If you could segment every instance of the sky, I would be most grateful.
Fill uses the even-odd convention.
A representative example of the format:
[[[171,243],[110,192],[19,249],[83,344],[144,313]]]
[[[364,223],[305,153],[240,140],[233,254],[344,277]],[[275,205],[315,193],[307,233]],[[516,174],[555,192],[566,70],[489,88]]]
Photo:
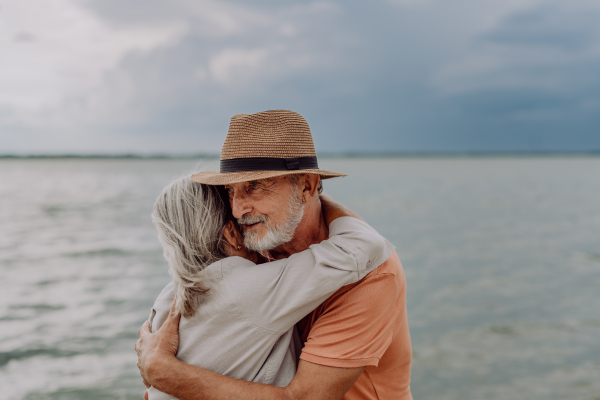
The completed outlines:
[[[232,115],[275,109],[291,109],[303,115],[310,125],[318,152],[365,152],[600,151],[600,1],[582,0],[423,0],[317,1],[264,0],[0,0],[0,154],[24,154],[219,153]]]

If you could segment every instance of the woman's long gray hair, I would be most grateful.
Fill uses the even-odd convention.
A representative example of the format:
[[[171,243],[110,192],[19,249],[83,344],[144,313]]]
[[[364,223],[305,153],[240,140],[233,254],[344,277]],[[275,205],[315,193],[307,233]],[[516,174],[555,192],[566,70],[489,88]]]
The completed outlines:
[[[188,177],[181,177],[167,186],[159,196],[154,205],[152,220],[157,229],[159,239],[163,247],[163,253],[169,265],[169,272],[175,284],[176,310],[185,317],[194,316],[202,298],[209,290],[202,284],[203,278],[202,270],[212,263],[226,257],[222,232],[230,217],[229,205],[223,200],[218,187],[196,183]]]

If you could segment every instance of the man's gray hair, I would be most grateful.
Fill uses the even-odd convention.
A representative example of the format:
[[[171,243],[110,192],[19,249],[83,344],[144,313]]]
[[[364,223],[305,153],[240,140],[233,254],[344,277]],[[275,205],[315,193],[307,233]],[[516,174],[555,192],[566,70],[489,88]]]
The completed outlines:
[[[303,175],[301,174],[290,174],[289,177],[290,182],[292,183],[293,187],[297,187],[298,184],[301,176]],[[323,191],[323,180],[319,178],[319,183],[317,189],[317,191],[320,195]]]
[[[177,179],[167,186],[159,196],[154,205],[152,220],[157,229],[159,239],[163,247],[163,253],[169,265],[169,272],[175,284],[176,310],[186,318],[194,315],[202,298],[209,290],[202,285],[203,277],[202,270],[207,266],[227,256],[224,250],[223,230],[228,220],[228,209],[219,193],[218,187],[194,183],[188,176]]]

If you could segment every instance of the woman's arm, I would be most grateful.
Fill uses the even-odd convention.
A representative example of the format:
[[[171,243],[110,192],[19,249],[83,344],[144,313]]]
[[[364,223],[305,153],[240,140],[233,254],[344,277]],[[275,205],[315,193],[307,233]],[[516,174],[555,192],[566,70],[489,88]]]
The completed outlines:
[[[343,286],[357,282],[382,263],[390,256],[395,248],[363,220],[348,216],[357,215],[345,207],[328,199],[324,200],[324,210],[330,231],[330,239],[311,245],[309,249],[293,255],[288,258],[254,266],[245,265],[236,267],[227,280],[226,289],[232,303],[252,322],[266,329],[280,333],[284,333],[303,317]]]
[[[347,207],[340,203],[335,201],[330,195],[320,194],[320,199],[324,218],[328,227],[335,219],[345,216],[356,218],[360,220],[365,221],[359,215]]]

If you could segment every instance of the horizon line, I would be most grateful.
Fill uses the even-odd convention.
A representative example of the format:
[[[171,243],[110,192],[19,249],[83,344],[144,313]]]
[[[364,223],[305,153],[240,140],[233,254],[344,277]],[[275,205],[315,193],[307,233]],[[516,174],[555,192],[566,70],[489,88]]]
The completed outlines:
[[[493,157],[512,156],[525,157],[530,156],[534,157],[579,156],[600,156],[600,149],[596,150],[576,151],[505,151],[501,150],[493,151],[405,151],[383,152],[359,152],[355,151],[341,152],[318,152],[317,156],[325,158],[392,158],[463,157]],[[42,153],[20,154],[5,153],[0,155],[0,159],[174,159],[220,159],[220,154],[214,153],[126,153],[64,153],[46,154]]]

